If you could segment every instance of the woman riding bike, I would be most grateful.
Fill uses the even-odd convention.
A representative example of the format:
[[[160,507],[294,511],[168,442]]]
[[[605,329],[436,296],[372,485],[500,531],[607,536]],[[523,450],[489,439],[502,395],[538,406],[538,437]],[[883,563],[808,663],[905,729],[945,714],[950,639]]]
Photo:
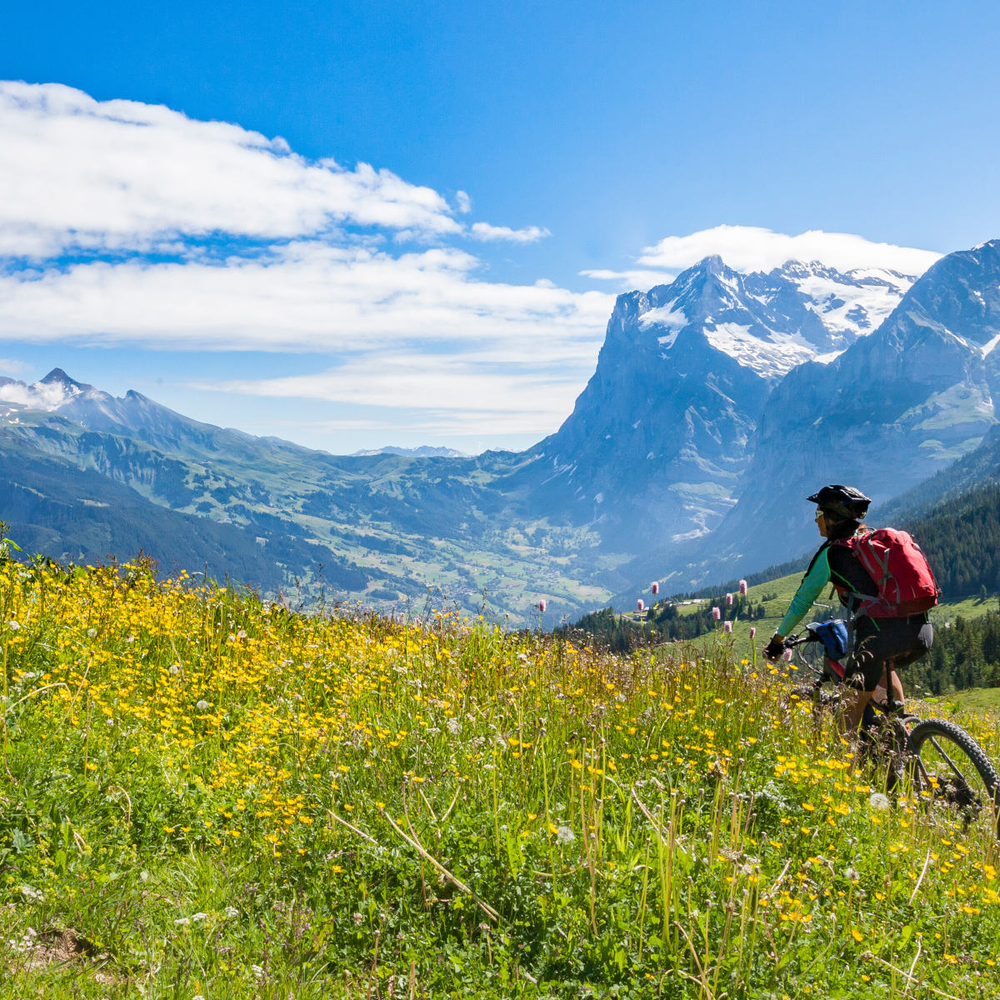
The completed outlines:
[[[858,692],[846,707],[845,724],[848,731],[856,731],[872,694],[880,684],[900,703],[904,701],[904,693],[896,671],[923,656],[933,643],[933,626],[929,623],[926,611],[906,616],[877,617],[865,612],[866,604],[880,601],[878,585],[847,542],[860,532],[871,500],[858,490],[845,485],[828,485],[806,499],[817,505],[816,522],[820,534],[825,540],[813,558],[785,616],[763,652],[768,659],[777,659],[784,651],[783,641],[805,615],[828,583],[832,583],[849,614],[853,614],[853,650],[845,664],[845,680]]]

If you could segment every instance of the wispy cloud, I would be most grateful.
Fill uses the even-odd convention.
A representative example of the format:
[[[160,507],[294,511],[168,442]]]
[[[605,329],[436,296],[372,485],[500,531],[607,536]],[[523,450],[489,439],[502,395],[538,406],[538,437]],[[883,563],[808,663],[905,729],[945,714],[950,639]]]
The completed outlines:
[[[440,248],[396,256],[359,247],[331,247],[318,241],[285,246],[266,259],[237,259],[223,263],[92,262],[45,270],[28,278],[19,273],[0,276],[0,295],[6,304],[0,315],[0,339],[20,341],[28,329],[36,342],[70,341],[88,344],[122,344],[161,348],[231,350],[359,352],[392,348],[418,340],[428,345],[462,345],[484,351],[500,348],[511,357],[535,345],[547,354],[575,356],[581,349],[595,357],[614,298],[600,292],[578,293],[546,285],[510,285],[476,279],[477,259],[457,249]]]
[[[306,399],[364,407],[417,411],[416,423],[439,434],[444,430],[465,435],[497,433],[498,423],[509,433],[542,435],[551,432],[570,412],[581,381],[594,358],[580,359],[577,365],[567,366],[554,376],[549,368],[550,358],[487,358],[471,354],[444,357],[418,353],[398,353],[372,366],[367,358],[354,358],[337,367],[320,373],[272,379],[238,380],[200,384],[200,388],[256,396]]]
[[[608,269],[593,269],[582,271],[581,275],[596,280],[613,282],[622,290],[648,290],[654,286],[671,282],[674,277],[674,273],[664,271],[635,269],[619,271]]]
[[[0,385],[0,401],[13,403],[33,409],[42,410],[53,410],[66,401],[67,394],[63,386],[57,383],[27,385],[22,382],[14,382],[4,385]]]
[[[473,237],[483,242],[500,241],[506,241],[524,244],[535,242],[552,234],[548,230],[537,226],[532,226],[516,230],[509,227],[492,225],[482,222],[472,224],[471,233]]]
[[[30,370],[31,366],[21,361],[14,359],[0,358],[0,375],[4,375],[10,377],[19,375]]]
[[[350,403],[397,413],[404,404],[411,424],[472,420],[478,433],[490,423],[547,433],[562,418],[593,366],[613,299],[602,292],[575,293],[546,281],[518,285],[488,280],[480,259],[461,241],[531,243],[549,234],[537,225],[520,229],[456,220],[474,209],[468,192],[457,191],[453,208],[441,194],[364,163],[348,169],[331,159],[307,160],[276,139],[228,123],[197,121],[171,109],[124,100],[100,101],[67,86],[0,82],[0,256],[9,258],[0,273],[0,340],[64,343],[192,350],[309,352],[328,355],[331,367],[324,375],[282,380],[262,379],[212,386],[220,391]]]

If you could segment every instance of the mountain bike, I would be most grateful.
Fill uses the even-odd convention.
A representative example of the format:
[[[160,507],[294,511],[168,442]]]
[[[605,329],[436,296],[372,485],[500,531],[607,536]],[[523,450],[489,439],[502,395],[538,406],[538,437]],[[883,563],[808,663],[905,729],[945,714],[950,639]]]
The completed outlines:
[[[881,774],[885,766],[886,791],[892,795],[909,794],[930,811],[958,823],[967,835],[979,831],[993,839],[1000,839],[1000,776],[985,751],[967,731],[949,720],[923,719],[906,712],[905,707],[891,697],[892,679],[890,675],[888,690],[881,699],[873,695],[866,708],[861,727],[861,756]],[[831,671],[818,636],[809,629],[805,633],[789,636],[783,641],[797,666],[816,675],[812,684],[792,690],[800,698],[811,697],[816,714],[825,708],[835,708],[840,700],[840,692],[831,694],[825,687],[830,681],[842,690],[848,686]]]

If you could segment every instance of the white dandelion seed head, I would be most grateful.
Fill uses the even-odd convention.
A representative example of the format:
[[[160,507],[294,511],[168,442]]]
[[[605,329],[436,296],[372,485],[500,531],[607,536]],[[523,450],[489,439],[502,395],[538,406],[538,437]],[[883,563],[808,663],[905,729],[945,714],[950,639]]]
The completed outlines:
[[[557,840],[561,843],[572,843],[575,839],[575,835],[572,829],[568,826],[558,826],[556,834]]]
[[[888,809],[890,805],[890,801],[884,793],[876,792],[870,796],[869,803],[872,808],[883,810]]]

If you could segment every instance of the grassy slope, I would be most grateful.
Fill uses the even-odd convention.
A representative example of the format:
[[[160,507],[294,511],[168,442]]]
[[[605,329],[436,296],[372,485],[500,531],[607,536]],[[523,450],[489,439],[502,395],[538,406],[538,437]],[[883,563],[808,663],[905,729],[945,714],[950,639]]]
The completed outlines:
[[[1000,688],[972,688],[944,696],[933,701],[940,706],[941,714],[960,716],[964,713],[977,713],[983,715],[1000,715]]]
[[[694,645],[621,658],[439,615],[420,628],[376,619],[304,617],[229,593],[160,585],[138,572],[27,572],[0,565],[0,634],[7,709],[0,807],[0,996],[273,998],[386,997],[855,997],[913,997],[996,997],[1000,902],[995,846],[904,800],[887,810],[871,799],[871,781],[829,725],[789,699],[780,671],[742,662],[739,644],[710,637]],[[1000,755],[997,721],[972,719],[992,757]]]
[[[802,578],[802,574],[796,573],[748,588],[748,595],[755,604],[763,602],[766,614],[764,618],[754,622],[734,622],[733,631],[734,636],[748,641],[750,628],[754,626],[760,636],[770,635],[783,617]],[[932,619],[936,624],[954,620],[955,617],[975,618],[997,608],[996,595],[992,595],[984,602],[979,598],[967,598],[955,601],[943,600],[932,613]],[[828,599],[825,591],[814,609],[816,618],[830,610],[836,611],[840,605],[835,597]],[[721,603],[725,595],[721,594],[717,599],[706,599],[694,604],[682,605],[679,610],[681,615],[691,614],[699,607]],[[813,620],[809,615],[803,621]]]

